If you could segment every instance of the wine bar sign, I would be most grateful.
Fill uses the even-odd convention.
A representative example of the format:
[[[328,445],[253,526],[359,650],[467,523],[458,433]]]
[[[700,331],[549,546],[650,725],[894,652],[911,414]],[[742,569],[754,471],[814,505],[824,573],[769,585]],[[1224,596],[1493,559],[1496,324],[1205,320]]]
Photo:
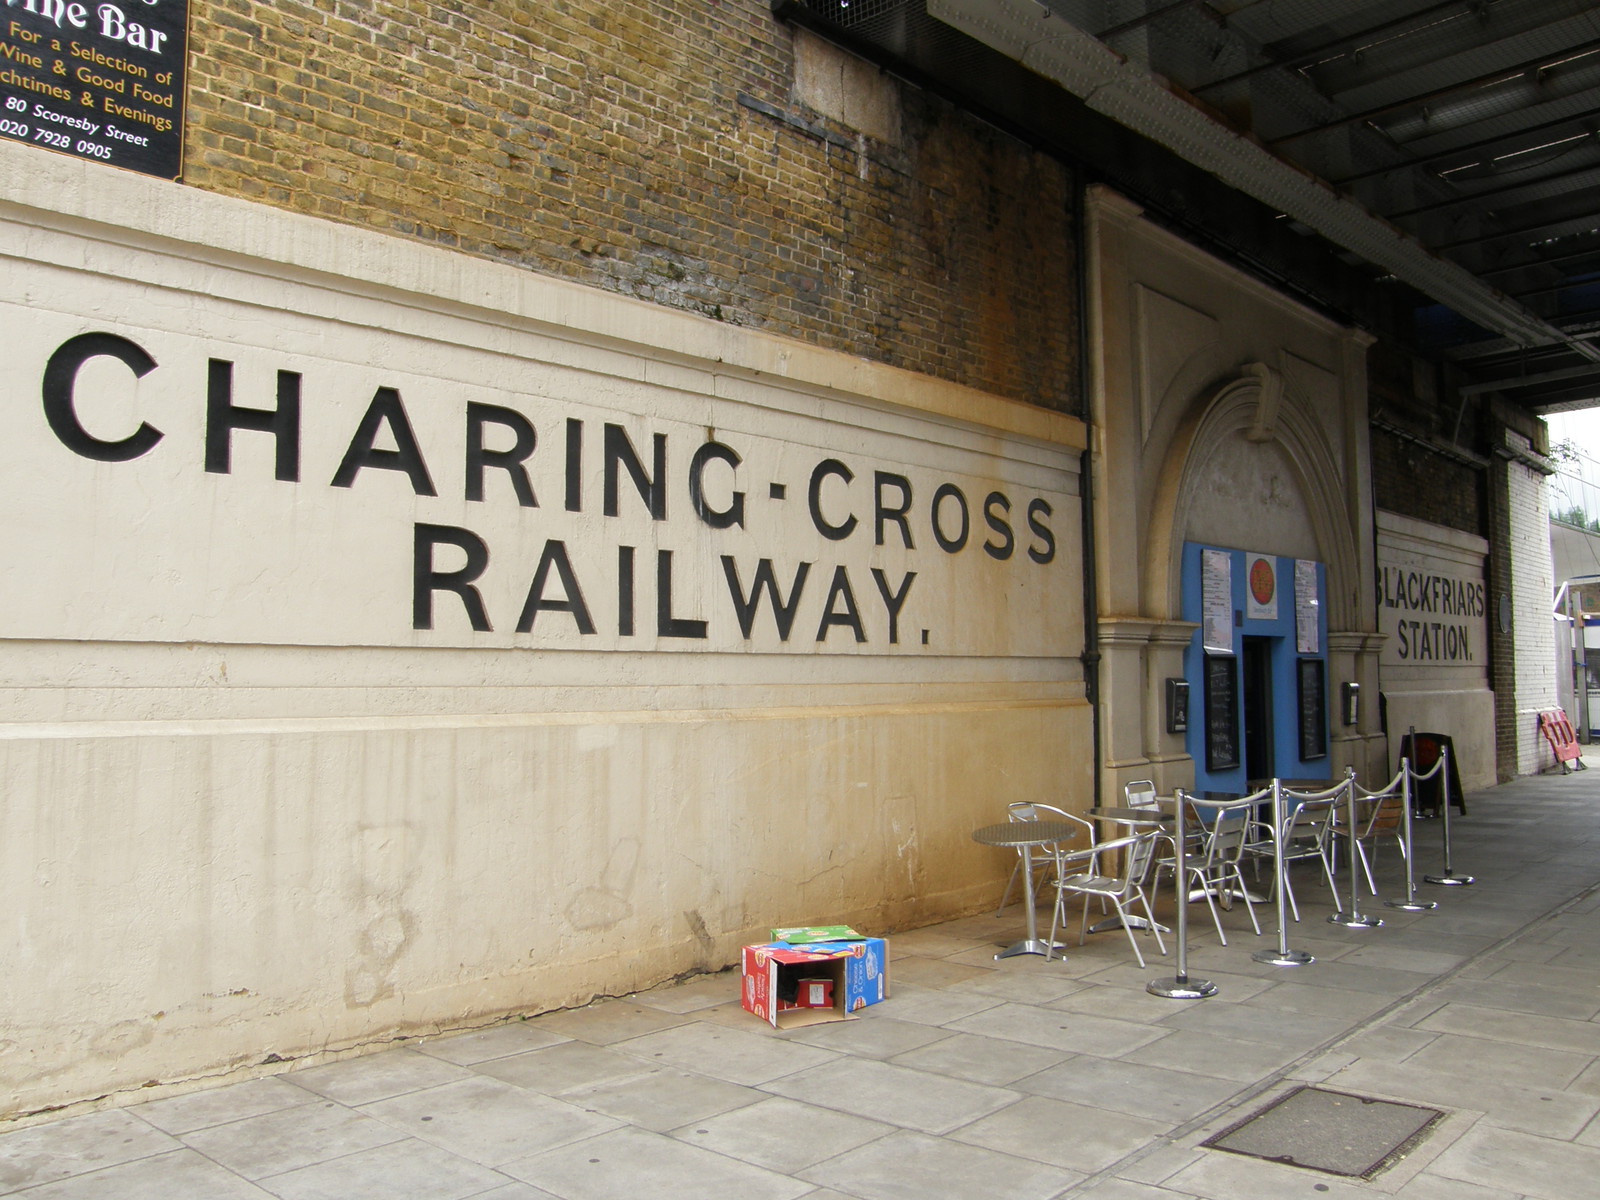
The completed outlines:
[[[0,137],[172,180],[181,175],[188,0],[7,0],[0,21]]]

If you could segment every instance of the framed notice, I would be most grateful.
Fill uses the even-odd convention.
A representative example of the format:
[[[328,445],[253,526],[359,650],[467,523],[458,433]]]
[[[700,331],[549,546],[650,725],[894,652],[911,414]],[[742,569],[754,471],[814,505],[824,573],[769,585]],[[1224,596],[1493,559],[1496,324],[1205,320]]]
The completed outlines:
[[[1231,582],[1232,555],[1226,550],[1203,549],[1201,553],[1202,621],[1202,644],[1206,655],[1233,655],[1233,612]]]
[[[169,179],[181,175],[189,0],[122,0],[90,3],[61,0],[10,0],[0,21],[0,138]]]
[[[1297,662],[1299,756],[1302,761],[1321,758],[1327,755],[1327,722],[1324,660],[1318,658],[1299,658]]]
[[[1209,657],[1205,658],[1205,714],[1206,766],[1208,773],[1236,769],[1241,763],[1238,730],[1238,675],[1236,661],[1233,657]]]
[[[1314,655],[1321,653],[1320,638],[1320,603],[1317,565],[1315,561],[1296,559],[1294,569],[1294,588],[1297,652],[1303,655]]]

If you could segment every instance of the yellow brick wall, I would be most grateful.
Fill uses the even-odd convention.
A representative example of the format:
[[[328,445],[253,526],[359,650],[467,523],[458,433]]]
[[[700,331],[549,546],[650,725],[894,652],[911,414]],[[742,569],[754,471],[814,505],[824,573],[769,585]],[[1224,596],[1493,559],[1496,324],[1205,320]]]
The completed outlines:
[[[1058,409],[1079,412],[1072,175],[1062,166],[927,94],[900,83],[903,133],[897,145],[875,141],[821,116],[793,99],[793,36],[762,0],[503,0],[451,5],[411,1],[192,0],[184,183],[429,242],[904,367]]]

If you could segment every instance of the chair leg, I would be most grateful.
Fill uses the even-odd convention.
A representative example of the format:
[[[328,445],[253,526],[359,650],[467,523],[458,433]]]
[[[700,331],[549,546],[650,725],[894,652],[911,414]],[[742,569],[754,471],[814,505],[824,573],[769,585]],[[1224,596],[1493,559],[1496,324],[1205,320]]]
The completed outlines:
[[[1083,908],[1082,919],[1080,927],[1080,946],[1084,944],[1086,940],[1090,899],[1090,894],[1086,892],[1083,895]]]
[[[1295,895],[1290,876],[1290,863],[1284,863],[1283,882],[1285,898],[1287,900],[1291,915],[1293,920],[1298,923],[1301,919],[1299,913]]]
[[[1330,859],[1330,853],[1327,848],[1321,848],[1319,854],[1323,873],[1329,888],[1337,912],[1342,912],[1342,901],[1337,888],[1333,869]]]
[[[1114,896],[1111,898],[1141,968],[1145,968],[1146,964],[1136,939],[1135,932],[1128,921],[1127,914],[1121,899]]]
[[[1356,839],[1354,843],[1357,854],[1371,893],[1375,899],[1378,894],[1376,890],[1375,882],[1370,862],[1360,840]]]
[[[1202,874],[1197,874],[1196,881],[1200,886],[1217,931],[1222,945],[1226,946],[1226,939],[1212,894],[1213,888],[1207,877]],[[1187,898],[1180,896],[1180,902],[1187,902]]]
[[[1062,908],[1064,900],[1064,894],[1058,886],[1052,910],[1052,920],[1047,945],[1046,957],[1047,961],[1051,958],[1058,928],[1062,915]]]
[[[1011,893],[1021,869],[1021,861],[1019,857],[1008,880],[1003,896],[995,915],[1000,916],[1009,902]]]
[[[1160,928],[1154,918],[1148,897],[1142,887],[1138,891],[1138,897],[1144,909],[1150,930],[1156,939],[1159,948],[1164,957],[1167,952],[1161,934]]]
[[[1243,898],[1255,932],[1256,936],[1261,936],[1261,928],[1254,912],[1254,906],[1237,864],[1232,867],[1232,877],[1238,881],[1240,893]]]

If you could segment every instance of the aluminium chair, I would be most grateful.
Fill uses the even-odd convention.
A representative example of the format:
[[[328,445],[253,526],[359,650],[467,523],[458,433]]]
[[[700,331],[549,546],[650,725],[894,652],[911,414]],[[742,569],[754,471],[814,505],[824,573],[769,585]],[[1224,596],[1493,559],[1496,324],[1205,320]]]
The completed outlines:
[[[1208,906],[1222,945],[1227,944],[1216,902],[1216,897],[1233,893],[1242,897],[1256,935],[1260,936],[1261,932],[1252,901],[1240,871],[1240,861],[1243,856],[1251,823],[1251,808],[1249,800],[1233,806],[1218,807],[1212,820],[1204,826],[1199,854],[1185,863],[1189,885],[1200,890]]]
[[[1342,911],[1342,903],[1335,881],[1333,843],[1333,819],[1337,798],[1309,799],[1287,793],[1288,804],[1284,816],[1282,836],[1285,895],[1293,920],[1300,920],[1291,871],[1295,863],[1315,859],[1319,863],[1336,911]],[[1259,864],[1264,861],[1270,864],[1273,852],[1270,820],[1259,820],[1254,823],[1254,832],[1246,851],[1256,856],[1259,878]]]
[[[1383,838],[1393,837],[1404,859],[1408,852],[1404,837],[1404,798],[1398,791],[1376,794],[1363,802],[1364,810],[1358,811],[1355,835],[1352,841],[1370,892],[1375,898],[1378,894],[1373,873],[1378,844]],[[1334,807],[1331,835],[1338,837],[1349,837],[1347,812],[1340,807]],[[1366,845],[1373,847],[1369,857]]]
[[[1146,964],[1129,920],[1128,907],[1136,901],[1143,907],[1145,919],[1163,954],[1166,950],[1143,885],[1150,868],[1158,835],[1152,831],[1102,842],[1089,852],[1088,870],[1071,874],[1059,874],[1054,883],[1057,892],[1048,945],[1053,945],[1057,930],[1063,922],[1068,897],[1080,897],[1084,900],[1079,945],[1083,944],[1087,936],[1090,899],[1097,898],[1114,906],[1142,969]],[[1122,864],[1118,874],[1104,874],[1104,855],[1121,850]]]

